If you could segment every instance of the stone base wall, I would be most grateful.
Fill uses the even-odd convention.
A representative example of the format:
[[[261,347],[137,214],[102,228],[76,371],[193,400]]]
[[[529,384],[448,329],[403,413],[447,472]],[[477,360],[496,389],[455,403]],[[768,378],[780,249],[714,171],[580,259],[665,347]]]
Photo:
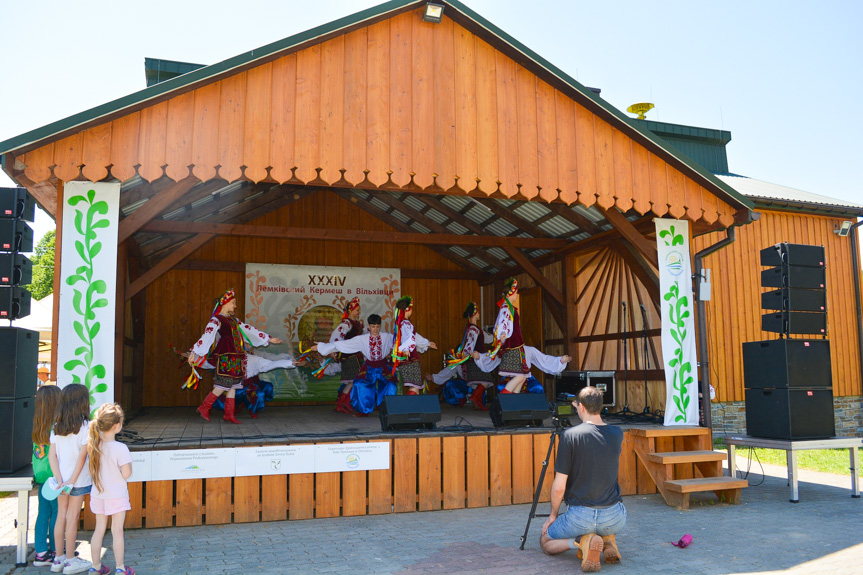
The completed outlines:
[[[863,397],[859,396],[834,397],[834,415],[836,432],[837,436],[863,437]],[[712,402],[711,414],[714,437],[720,438],[724,435],[736,435],[745,434],[746,430],[745,401],[736,402]]]

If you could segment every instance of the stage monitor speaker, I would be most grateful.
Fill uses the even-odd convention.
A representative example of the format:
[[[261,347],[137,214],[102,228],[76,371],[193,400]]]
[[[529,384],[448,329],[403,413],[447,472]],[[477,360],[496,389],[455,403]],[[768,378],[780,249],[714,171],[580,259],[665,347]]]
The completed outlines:
[[[17,253],[0,253],[0,287],[22,286],[29,285],[32,281],[32,262],[25,255]]]
[[[38,332],[21,328],[11,327],[0,327],[0,375],[0,399],[7,400],[34,397],[37,388]]]
[[[33,229],[24,221],[20,220],[0,218],[0,251],[15,251],[25,253],[33,252]]]
[[[779,266],[783,265],[813,267],[824,267],[825,257],[825,251],[823,246],[781,243],[761,250],[760,253],[760,264],[763,266]]]
[[[761,287],[780,288],[825,289],[825,268],[821,268],[797,266],[780,266],[761,271]]]
[[[12,188],[6,187],[0,187],[0,218],[19,219],[25,220],[33,223],[35,214],[35,202],[33,198],[25,188],[16,187]]]
[[[544,394],[536,393],[524,393],[522,394],[498,394],[490,409],[490,416],[494,427],[512,426],[519,427],[542,427],[542,421],[550,417],[549,404]]]
[[[616,406],[615,376],[615,371],[562,371],[559,376],[555,378],[554,398],[558,397],[560,393],[565,393],[576,395],[586,386],[595,386],[603,392],[603,406],[608,407]]]
[[[436,423],[441,420],[441,410],[438,395],[386,395],[380,407],[380,417],[382,431],[407,430],[434,429]]]
[[[4,424],[4,433],[0,434],[0,473],[14,473],[30,464],[33,451],[32,430],[35,407],[35,401],[33,397],[8,400],[0,400],[0,419]]]
[[[0,319],[8,320],[12,320],[24,317],[30,314],[31,304],[31,295],[29,291],[21,287],[0,287]]]
[[[832,387],[832,376],[829,340],[778,339],[758,342],[743,343],[742,348],[743,353],[744,385],[746,389]]]
[[[808,335],[817,334],[826,334],[826,312],[776,312],[778,313],[762,314],[762,330],[775,333]]]
[[[747,434],[754,437],[791,440],[826,438],[835,436],[833,393],[831,388],[802,388],[798,389],[745,389],[746,423]]]
[[[783,288],[777,290],[761,293],[761,305],[762,309],[770,310],[789,311],[826,312],[826,290],[812,290],[789,288]]]

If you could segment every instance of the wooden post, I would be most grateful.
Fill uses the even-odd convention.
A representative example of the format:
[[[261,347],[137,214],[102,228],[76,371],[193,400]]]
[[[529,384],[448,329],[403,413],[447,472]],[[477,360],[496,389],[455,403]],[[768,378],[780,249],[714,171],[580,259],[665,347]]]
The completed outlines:
[[[59,321],[61,274],[62,221],[63,215],[63,209],[64,183],[62,180],[57,183],[57,201],[55,215],[55,224],[56,228],[55,237],[55,244],[53,290],[52,337],[51,346],[51,375],[56,382],[60,385],[58,366],[58,341]]]
[[[114,402],[122,405],[126,410],[130,408],[128,399],[124,397],[123,389],[124,385],[125,327],[125,312],[127,303],[125,297],[127,258],[127,245],[125,241],[119,243],[117,255],[117,277],[115,309],[114,392]]]

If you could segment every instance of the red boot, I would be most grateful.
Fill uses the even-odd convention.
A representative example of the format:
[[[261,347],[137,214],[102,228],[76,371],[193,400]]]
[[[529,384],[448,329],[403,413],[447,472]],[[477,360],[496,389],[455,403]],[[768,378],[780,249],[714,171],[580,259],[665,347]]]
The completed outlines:
[[[406,385],[403,390],[403,394],[406,395],[419,395],[418,389],[412,386],[408,386]]]
[[[224,420],[231,423],[238,424],[242,423],[235,418],[235,398],[225,398],[225,409]]]
[[[335,410],[338,412],[348,414],[350,415],[355,413],[355,412],[350,403],[350,395],[346,393],[339,394],[339,396]]]
[[[206,421],[210,422],[210,411],[217,397],[214,393],[210,392],[206,397],[203,402],[196,410]]]
[[[475,411],[487,411],[488,407],[483,404],[482,400],[485,390],[484,385],[478,384],[473,392],[470,396],[470,400],[473,402]]]

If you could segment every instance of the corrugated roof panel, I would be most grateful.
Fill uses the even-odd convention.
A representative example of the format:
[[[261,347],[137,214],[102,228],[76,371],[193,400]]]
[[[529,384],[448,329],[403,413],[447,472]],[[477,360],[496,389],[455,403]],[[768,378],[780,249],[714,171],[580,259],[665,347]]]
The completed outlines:
[[[564,218],[557,215],[537,225],[538,227],[552,236],[567,236],[577,231],[577,228],[570,222]]]
[[[582,232],[575,235],[570,238],[574,241],[580,241],[588,238],[592,235],[586,232]]]
[[[495,215],[486,207],[479,204],[474,204],[464,215],[478,224],[483,224]]]
[[[135,202],[123,207],[121,211],[122,211],[125,217],[129,215],[138,209],[149,200],[147,199],[142,199],[136,202]]]
[[[824,196],[772,183],[734,174],[717,174],[718,178],[732,187],[740,193],[754,200],[777,200],[794,204],[846,208],[850,211],[858,211],[863,210],[863,205],[857,204],[843,200]]]
[[[402,200],[405,204],[418,211],[422,211],[427,208],[427,204],[426,204],[416,197],[408,195]]]
[[[468,258],[468,261],[481,268],[485,268],[488,267],[488,263],[475,256]]]
[[[604,216],[597,210],[593,207],[587,208],[579,204],[572,208],[581,215],[598,224],[603,223],[605,220]]]
[[[495,247],[487,248],[487,252],[491,254],[498,259],[505,260],[509,258],[509,254],[501,248]]]
[[[451,220],[445,227],[455,234],[462,235],[466,234],[469,230],[465,227],[458,223]]]
[[[367,199],[369,197],[369,193],[363,190],[357,189],[352,189],[352,193],[356,196],[363,199]]]
[[[551,211],[545,206],[536,202],[525,202],[520,205],[513,208],[510,211],[522,218],[532,222],[542,217]]]
[[[385,211],[389,209],[388,205],[376,197],[372,197],[369,201],[373,206],[380,210]]]
[[[398,210],[393,210],[391,213],[392,216],[400,221],[404,223],[406,223],[412,219],[409,216]]]
[[[425,233],[426,234],[431,233],[432,230],[418,222],[414,221],[409,225],[413,228],[421,233]]]
[[[467,258],[471,256],[469,252],[462,248],[458,246],[449,246],[449,250],[464,258]]]
[[[542,249],[538,249],[532,251],[528,253],[528,257],[531,258],[535,258],[551,253],[551,250]]]
[[[456,210],[460,210],[466,205],[471,202],[471,198],[463,196],[446,195],[440,198],[441,202],[451,208]]]
[[[486,229],[496,236],[508,236],[517,231],[517,228],[513,225],[505,220],[498,218],[486,224]]]
[[[436,222],[440,224],[444,224],[450,220],[447,216],[435,209],[431,208],[424,214]]]

